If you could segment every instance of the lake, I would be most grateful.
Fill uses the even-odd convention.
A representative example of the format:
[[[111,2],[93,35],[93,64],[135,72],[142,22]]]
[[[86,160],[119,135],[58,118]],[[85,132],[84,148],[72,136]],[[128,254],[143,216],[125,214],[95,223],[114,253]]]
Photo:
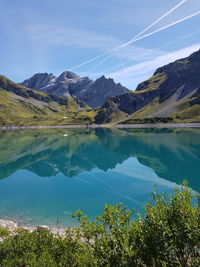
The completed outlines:
[[[105,203],[114,205],[120,202],[137,212],[143,213],[145,203],[149,198],[154,189],[154,185],[157,185],[158,191],[168,194],[172,192],[173,188],[181,184],[183,180],[187,179],[191,188],[196,192],[200,192],[200,129],[105,129],[101,128],[95,129],[87,128],[83,129],[53,129],[0,131],[0,218],[14,220],[26,225],[36,225],[43,224],[51,226],[76,225],[76,220],[71,218],[71,213],[79,208],[91,218],[102,213]]]

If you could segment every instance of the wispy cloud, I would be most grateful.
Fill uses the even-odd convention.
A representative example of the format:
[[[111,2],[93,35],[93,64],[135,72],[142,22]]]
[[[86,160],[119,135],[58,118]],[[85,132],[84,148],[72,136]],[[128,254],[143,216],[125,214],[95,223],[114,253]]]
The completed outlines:
[[[107,51],[101,54],[83,62],[73,67],[71,70],[74,70],[95,61],[105,55],[124,48],[136,42],[152,35],[153,35],[180,23],[184,21],[192,18],[200,14],[200,10],[189,15],[190,16],[184,16],[186,17],[176,20],[175,22],[169,23],[166,25],[158,29],[144,35],[143,34],[161,21],[172,13],[178,8],[190,0],[183,0],[177,4],[163,15],[157,19],[152,23],[144,29],[138,34],[128,41],[124,43],[119,46],[115,47],[109,51]],[[95,66],[95,67],[100,65],[109,59],[111,57],[110,55],[108,56]]]
[[[81,48],[95,48],[103,50],[106,50],[110,48],[112,43],[111,38],[114,43],[118,43],[120,41],[110,36],[102,35],[97,33],[79,28],[69,27],[65,27],[46,25],[29,25],[27,28],[27,34],[29,34],[29,38],[32,40],[36,41],[40,41],[53,45],[67,46],[71,46]]]
[[[56,46],[60,46],[95,49],[102,52],[107,51],[121,44],[122,41],[112,36],[108,36],[99,34],[79,28],[66,27],[62,27],[46,25],[39,25],[31,25],[27,26],[27,33],[32,41],[38,42],[42,42],[48,44]],[[117,58],[122,58],[128,62],[133,60],[137,62],[139,60],[143,57],[143,60],[147,60],[153,56],[157,56],[162,54],[162,51],[134,46],[127,46],[120,50],[112,53],[112,57]]]
[[[27,0],[0,1],[0,7],[3,12],[0,17],[0,31],[1,37],[0,51],[2,72],[14,80],[22,80],[37,72],[42,72],[44,71],[53,72],[68,70],[84,61],[88,60],[96,55],[100,54],[119,46],[142,31],[175,5],[182,1],[180,0],[143,0],[139,1],[127,0],[105,0],[99,1],[87,0],[87,6],[84,1],[79,0],[67,1],[61,1],[49,0],[47,6],[46,1],[37,0],[31,1],[27,4]],[[124,68],[124,66],[137,65],[143,62],[151,62],[154,58],[158,58],[166,54],[163,50],[169,50],[173,51],[185,46],[188,46],[198,42],[198,31],[192,36],[188,36],[187,40],[176,43],[177,38],[182,38],[183,35],[192,33],[196,28],[192,25],[198,25],[200,17],[196,17],[183,26],[181,25],[174,27],[174,31],[167,31],[156,38],[148,38],[119,50],[111,52],[111,57],[106,61],[101,64],[98,64],[104,59],[104,56],[87,65],[77,69],[76,72],[81,75],[81,72],[96,78],[101,74],[110,73],[116,73],[119,68]],[[188,2],[180,7],[152,29],[152,31],[174,21],[178,18],[186,16],[199,9],[199,0],[188,0]],[[118,79],[118,81],[134,89],[134,85],[150,75],[154,69],[145,74],[142,70],[137,69],[137,75],[130,75],[127,79],[123,70],[121,76],[122,80]],[[170,39],[171,44],[168,43]]]

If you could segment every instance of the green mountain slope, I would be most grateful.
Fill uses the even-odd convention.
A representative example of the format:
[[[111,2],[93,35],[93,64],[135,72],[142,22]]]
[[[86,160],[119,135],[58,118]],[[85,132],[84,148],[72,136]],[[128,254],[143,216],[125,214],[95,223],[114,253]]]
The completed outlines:
[[[71,97],[61,97],[45,94],[12,82],[5,77],[0,75],[0,125],[55,125],[105,123],[144,123],[187,122],[200,122],[200,50],[187,57],[171,63],[156,70],[152,77],[138,85],[136,91],[126,93],[109,98],[100,108],[92,109]]]
[[[44,94],[24,87],[16,83],[14,83],[5,77],[0,74],[0,125],[24,125],[28,126],[31,125],[53,125],[90,123],[90,122],[94,116],[92,110],[87,107],[80,107],[79,103],[72,98],[57,97]]]
[[[95,119],[96,123],[134,123],[174,122],[200,122],[200,50],[186,58],[178,60],[158,69],[151,78],[138,85],[136,91],[128,93],[108,99],[98,112]]]
[[[146,106],[134,113],[121,123],[142,123],[147,122],[145,123],[164,122],[200,122],[200,103],[199,98],[200,94],[200,90],[198,89],[189,94],[185,97],[181,99],[178,99],[180,95],[179,93],[175,93],[170,97],[166,100],[160,104],[159,97],[156,98]]]

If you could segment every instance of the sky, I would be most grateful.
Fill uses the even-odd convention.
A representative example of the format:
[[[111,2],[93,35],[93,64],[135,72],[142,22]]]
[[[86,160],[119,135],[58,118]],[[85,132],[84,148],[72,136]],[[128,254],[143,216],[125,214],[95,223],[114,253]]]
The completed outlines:
[[[39,72],[45,72],[52,73],[57,76],[67,70],[72,70],[82,77],[88,76],[94,80],[103,75],[110,77],[130,89],[134,91],[138,84],[151,76],[157,68],[180,58],[187,56],[200,49],[200,14],[128,45],[119,49],[112,49],[120,46],[130,40],[179,3],[182,0],[74,0],[0,0],[0,8],[1,12],[0,21],[0,53],[1,65],[0,73],[17,82],[21,82]],[[186,0],[179,7],[143,34],[147,34],[194,13],[200,11],[200,0]],[[74,69],[79,65],[102,54],[102,56],[91,62]]]

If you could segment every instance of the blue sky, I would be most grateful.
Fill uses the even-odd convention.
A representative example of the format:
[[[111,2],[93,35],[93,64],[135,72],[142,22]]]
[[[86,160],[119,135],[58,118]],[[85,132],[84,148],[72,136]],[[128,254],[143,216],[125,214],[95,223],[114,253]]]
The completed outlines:
[[[1,12],[0,21],[0,48],[1,68],[0,73],[15,81],[20,82],[38,72],[48,72],[57,75],[107,51],[128,41],[182,0],[142,0],[138,1],[132,0],[71,0],[0,0],[0,8]],[[94,79],[99,77],[103,74],[126,86],[130,89],[134,90],[138,83],[152,75],[156,68],[200,49],[200,14],[194,17],[118,50],[110,53],[111,57],[104,63],[97,65],[108,56],[106,55],[73,71],[82,76],[88,76]],[[145,33],[148,33],[200,10],[200,0],[189,0]]]

